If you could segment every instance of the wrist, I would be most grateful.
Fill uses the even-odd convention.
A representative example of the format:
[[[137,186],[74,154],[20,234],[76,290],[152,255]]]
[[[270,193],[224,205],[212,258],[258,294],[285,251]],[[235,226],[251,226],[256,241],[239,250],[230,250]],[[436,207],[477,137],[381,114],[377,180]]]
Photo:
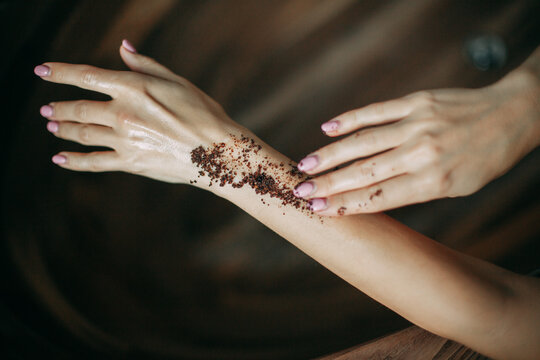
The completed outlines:
[[[211,171],[208,167],[211,161],[215,160],[218,151],[217,147],[222,146],[221,150],[228,149],[234,148],[233,139],[244,135],[249,136],[250,132],[227,117],[222,120],[220,125],[211,129],[207,129],[198,136],[198,141],[194,142],[187,154],[189,166],[187,179],[182,182],[209,191],[219,196],[219,186],[213,186],[215,181],[211,181]],[[216,163],[211,166],[216,166]]]
[[[528,66],[524,66],[524,67],[517,69],[514,76],[519,79],[515,81],[522,86],[521,98],[524,114],[529,119],[530,129],[529,137],[530,141],[530,145],[528,151],[530,151],[540,145],[540,72],[539,72]]]
[[[192,160],[197,169],[197,186],[235,203],[242,202],[253,202],[255,195],[258,200],[272,198],[279,204],[301,208],[305,207],[304,201],[295,197],[293,193],[294,187],[304,179],[305,175],[296,170],[295,164],[285,156],[269,146],[245,128],[240,131],[229,133],[224,141],[215,143],[208,147],[201,146],[191,150]],[[264,204],[269,205],[270,203],[264,200]]]
[[[493,85],[496,90],[501,96],[501,103],[507,103],[511,110],[511,119],[521,130],[523,134],[522,144],[524,151],[524,155],[536,147],[540,145],[540,73],[530,64],[526,63],[508,74],[502,79]]]
[[[528,78],[531,82],[535,84],[536,87],[540,86],[540,47],[538,47],[520,67],[515,71],[522,73],[524,77]]]

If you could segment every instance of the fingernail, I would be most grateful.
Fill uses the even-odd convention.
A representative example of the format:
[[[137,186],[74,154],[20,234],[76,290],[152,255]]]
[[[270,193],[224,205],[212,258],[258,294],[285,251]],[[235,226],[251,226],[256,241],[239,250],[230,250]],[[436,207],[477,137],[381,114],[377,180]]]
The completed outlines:
[[[324,133],[332,132],[338,129],[340,124],[338,120],[332,120],[327,122],[326,122],[321,125],[321,128]]]
[[[127,50],[132,53],[137,53],[136,49],[135,48],[127,39],[123,39],[122,44],[123,47]]]
[[[66,163],[67,159],[65,156],[61,155],[54,155],[52,158],[52,162],[56,164],[62,164]]]
[[[53,109],[52,107],[48,105],[45,105],[40,108],[40,114],[44,117],[49,117],[53,115]]]
[[[327,202],[326,198],[317,198],[310,200],[309,203],[308,202],[311,211],[319,211],[323,210],[327,208]]]
[[[311,155],[306,157],[300,161],[297,167],[300,171],[308,171],[314,168],[318,165],[319,161],[317,155]]]
[[[50,132],[54,133],[58,131],[59,126],[58,122],[54,121],[51,121],[47,123],[47,128]]]
[[[51,75],[50,74],[50,69],[48,66],[44,65],[39,65],[34,68],[34,73],[37,75],[42,77]]]
[[[293,191],[294,195],[298,197],[304,197],[312,193],[314,189],[314,184],[311,182],[304,182],[298,185],[297,185]]]

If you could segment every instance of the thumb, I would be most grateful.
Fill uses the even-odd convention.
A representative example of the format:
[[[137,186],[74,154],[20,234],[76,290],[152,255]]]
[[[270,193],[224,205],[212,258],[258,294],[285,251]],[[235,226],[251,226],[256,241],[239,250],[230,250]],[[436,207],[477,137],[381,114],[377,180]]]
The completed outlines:
[[[128,40],[124,39],[120,48],[120,55],[125,64],[133,71],[154,76],[173,81],[178,81],[179,77],[167,68],[149,57],[139,54],[134,47]]]

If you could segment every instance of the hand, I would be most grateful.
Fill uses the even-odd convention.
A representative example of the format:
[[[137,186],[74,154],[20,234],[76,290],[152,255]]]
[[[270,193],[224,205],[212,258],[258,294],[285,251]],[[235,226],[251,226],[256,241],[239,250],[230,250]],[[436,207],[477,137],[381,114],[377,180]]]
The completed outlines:
[[[493,179],[503,174],[528,152],[538,145],[540,116],[538,83],[523,74],[516,73],[489,87],[474,90],[452,89],[419,92],[402,98],[374,104],[345,113],[322,125],[323,132],[332,137],[362,130],[320,149],[300,161],[298,168],[310,175],[315,175],[349,161],[357,160],[348,166],[317,177],[298,186],[295,190],[295,195],[311,199],[312,210],[322,215],[339,215],[377,212],[410,204],[446,197],[464,196],[476,191]]]
[[[226,115],[221,106],[189,82],[148,57],[138,54],[128,42],[124,41],[120,54],[124,62],[133,71],[112,71],[85,65],[75,65],[63,63],[46,63],[36,67],[35,74],[48,81],[73,85],[109,95],[113,100],[103,102],[86,100],[55,102],[41,108],[41,114],[50,120],[46,128],[58,137],[87,145],[104,146],[113,150],[87,153],[61,152],[53,157],[53,162],[64,168],[79,171],[124,171],[168,182],[185,183],[196,177],[197,169],[190,161],[190,150],[200,145],[207,146],[214,142],[223,141],[237,125]]]

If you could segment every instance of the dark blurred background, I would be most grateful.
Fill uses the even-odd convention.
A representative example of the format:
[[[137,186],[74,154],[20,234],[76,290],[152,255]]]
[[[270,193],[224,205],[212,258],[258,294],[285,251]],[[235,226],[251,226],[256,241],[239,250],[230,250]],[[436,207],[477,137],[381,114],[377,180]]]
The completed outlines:
[[[199,86],[223,105],[231,117],[256,132],[261,138],[295,160],[329,142],[320,132],[318,125],[341,112],[422,89],[450,87],[479,87],[492,83],[520,64],[540,43],[540,1],[372,0],[216,0],[212,1],[132,0],[103,1],[87,0],[0,0],[2,51],[0,72],[3,109],[2,246],[2,296],[0,307],[3,358],[18,359],[49,355],[55,358],[244,359],[307,358],[329,353],[407,327],[407,322],[345,283],[230,203],[189,186],[167,184],[121,173],[92,174],[69,172],[53,165],[49,159],[56,151],[82,149],[48,134],[38,108],[51,101],[105,97],[66,86],[45,83],[33,75],[33,67],[45,61],[87,63],[107,68],[124,69],[117,52],[122,38],[129,38],[140,52],[150,55]],[[538,149],[529,155],[510,172],[473,196],[407,207],[389,213],[415,229],[451,247],[488,260],[513,271],[525,274],[540,266],[540,166]]]

